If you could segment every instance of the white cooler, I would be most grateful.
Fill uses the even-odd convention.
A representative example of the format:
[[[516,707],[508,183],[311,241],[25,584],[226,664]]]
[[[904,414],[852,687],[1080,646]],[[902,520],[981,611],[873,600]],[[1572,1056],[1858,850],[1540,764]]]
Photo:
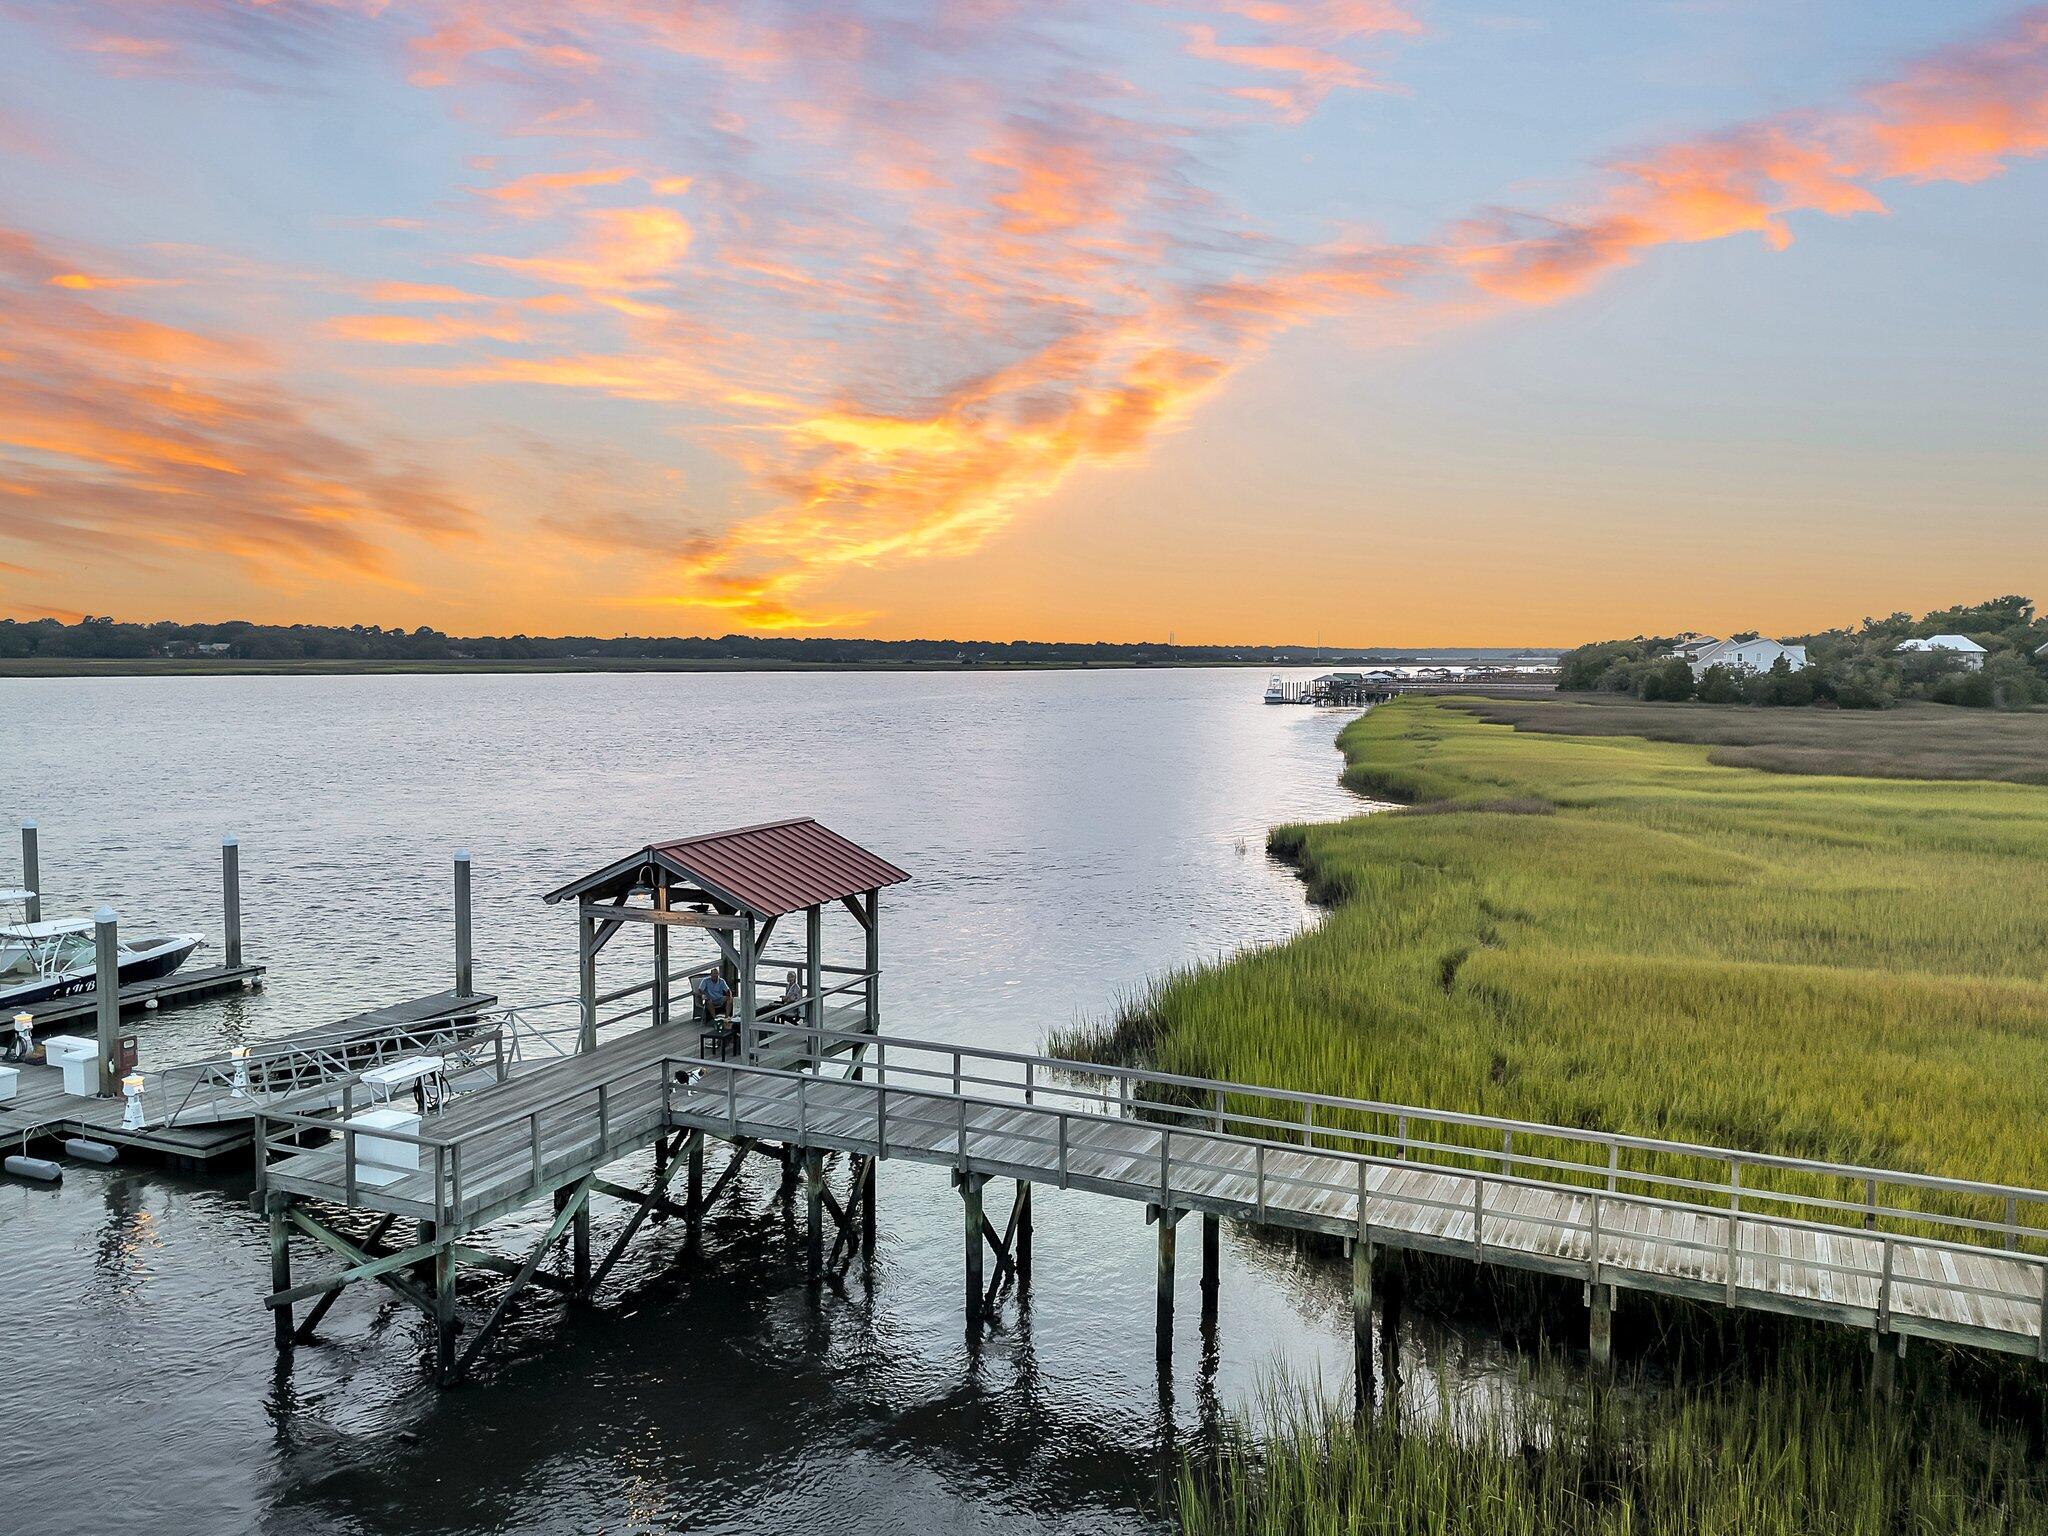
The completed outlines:
[[[46,1063],[59,1067],[62,1072],[65,1092],[72,1095],[92,1096],[98,1093],[98,1040],[66,1035],[53,1035],[45,1038],[43,1042]]]
[[[355,1138],[357,1178],[360,1182],[386,1184],[418,1170],[420,1148],[415,1143],[371,1134],[358,1134]],[[361,1133],[379,1130],[417,1136],[421,1125],[420,1116],[414,1112],[389,1106],[382,1106],[354,1113],[345,1124]]]
[[[0,1066],[0,1103],[11,1101],[17,1092],[19,1079],[18,1069],[8,1066]]]

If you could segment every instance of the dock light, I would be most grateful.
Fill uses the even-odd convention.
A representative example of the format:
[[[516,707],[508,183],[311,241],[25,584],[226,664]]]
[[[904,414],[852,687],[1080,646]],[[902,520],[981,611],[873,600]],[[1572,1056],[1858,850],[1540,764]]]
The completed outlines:
[[[238,1099],[247,1098],[250,1085],[250,1078],[248,1064],[249,1048],[245,1045],[237,1045],[230,1048],[230,1056],[233,1068],[233,1083],[231,1097]]]
[[[135,1073],[122,1077],[121,1082],[124,1104],[121,1128],[125,1131],[141,1131],[144,1127],[142,1098],[144,1087],[143,1074]]]
[[[12,1020],[18,1057],[25,1060],[33,1050],[32,1034],[33,1016],[30,1012],[23,1010],[15,1014]]]

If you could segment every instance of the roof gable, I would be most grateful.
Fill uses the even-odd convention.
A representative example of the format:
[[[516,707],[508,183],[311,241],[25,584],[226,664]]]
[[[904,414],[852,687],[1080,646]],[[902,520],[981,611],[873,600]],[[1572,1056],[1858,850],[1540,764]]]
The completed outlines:
[[[550,903],[618,884],[655,865],[735,907],[765,919],[907,881],[909,874],[809,818],[798,818],[646,844],[645,848],[546,895]]]

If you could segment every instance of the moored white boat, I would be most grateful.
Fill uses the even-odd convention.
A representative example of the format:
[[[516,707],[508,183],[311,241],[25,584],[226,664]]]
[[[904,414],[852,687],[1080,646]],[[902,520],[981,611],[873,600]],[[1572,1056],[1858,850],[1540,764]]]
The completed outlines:
[[[0,1015],[51,999],[95,992],[97,981],[95,927],[92,917],[0,925]],[[132,936],[120,935],[117,948],[119,981],[122,986],[166,978],[178,970],[204,940],[198,934],[167,934]],[[25,905],[33,893],[21,890],[0,891],[0,903]]]

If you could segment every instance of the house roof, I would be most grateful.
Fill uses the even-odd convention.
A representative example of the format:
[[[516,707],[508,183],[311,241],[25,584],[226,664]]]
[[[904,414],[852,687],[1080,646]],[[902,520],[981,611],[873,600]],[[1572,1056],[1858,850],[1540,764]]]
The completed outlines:
[[[658,867],[701,888],[709,895],[764,919],[904,882],[908,873],[809,818],[798,818],[653,843],[546,895],[547,902],[632,886],[645,868]]]
[[[1896,648],[1900,651],[1935,651],[1940,650],[1967,653],[1984,654],[1985,648],[1965,636],[1953,634],[1940,634],[1929,637],[1905,640]]]

